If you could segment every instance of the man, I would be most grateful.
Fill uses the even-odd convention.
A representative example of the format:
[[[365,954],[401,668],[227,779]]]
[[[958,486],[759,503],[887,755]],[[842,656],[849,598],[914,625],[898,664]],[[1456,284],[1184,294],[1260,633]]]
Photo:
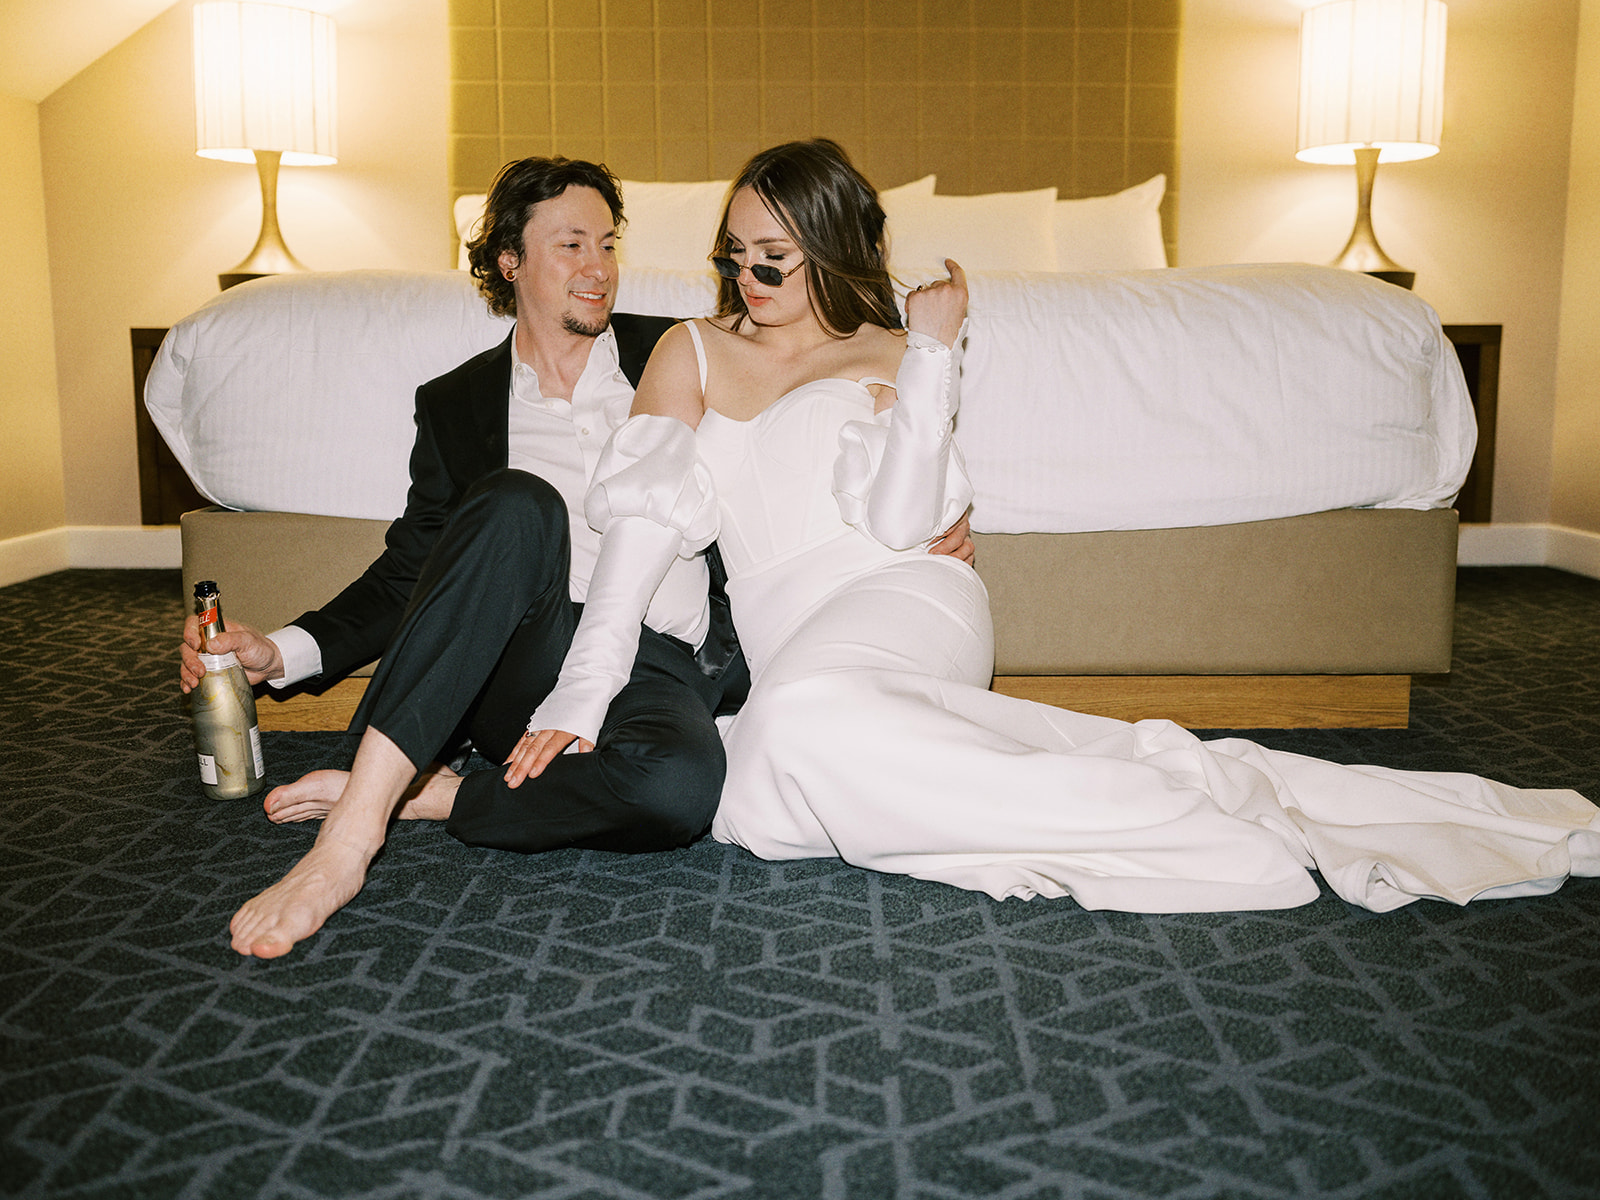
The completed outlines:
[[[640,852],[686,844],[706,831],[716,806],[725,765],[712,713],[737,705],[748,678],[722,601],[707,602],[707,560],[677,560],[649,607],[631,680],[610,707],[590,753],[563,754],[525,781],[496,769],[461,775],[433,760],[467,739],[492,761],[505,762],[560,672],[598,552],[598,537],[582,518],[582,497],[606,437],[626,417],[644,361],[670,320],[612,314],[618,278],[614,244],[623,209],[615,180],[603,166],[535,157],[507,165],[491,188],[482,232],[469,247],[472,268],[492,310],[517,318],[508,341],[419,388],[407,508],[386,534],[386,552],[335,600],[268,637],[241,625],[216,639],[216,651],[234,650],[252,679],[282,685],[316,674],[336,676],[382,653],[382,660],[351,726],[363,734],[350,772],[317,771],[268,795],[266,812],[276,822],[324,818],[316,844],[284,879],[243,906],[230,925],[235,950],[260,957],[277,957],[312,933],[359,890],[391,817],[441,819],[464,842],[532,852],[566,845]],[[201,675],[194,618],[185,627],[181,677],[187,691]],[[970,555],[964,524],[941,546]]]

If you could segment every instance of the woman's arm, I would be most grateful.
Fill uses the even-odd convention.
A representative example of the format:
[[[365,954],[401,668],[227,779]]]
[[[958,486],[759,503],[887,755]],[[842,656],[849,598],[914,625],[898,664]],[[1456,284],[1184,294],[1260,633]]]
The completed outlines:
[[[676,417],[696,430],[706,408],[700,364],[694,341],[686,325],[674,325],[663,335],[652,353],[635,394],[631,415],[651,414]]]
[[[953,440],[953,424],[958,402],[957,372],[952,353],[966,315],[965,273],[952,260],[945,260],[951,277],[916,290],[907,297],[908,332],[892,398],[885,397],[889,414],[887,427],[851,422],[841,433],[841,458],[836,468],[835,493],[845,518],[891,548],[904,549],[924,543],[960,518],[971,498],[971,488]]]
[[[507,759],[506,781],[513,787],[538,774],[575,741],[580,751],[591,751],[608,706],[629,679],[637,650],[640,624],[674,557],[696,554],[716,536],[716,511],[707,473],[696,463],[692,430],[704,412],[694,347],[686,330],[676,325],[659,342],[641,379],[632,416],[610,437],[585,500],[585,517],[603,536],[582,616],[555,688],[530,717],[528,730]]]
[[[906,297],[907,329],[936,338],[950,348],[954,347],[967,314],[968,294],[965,272],[954,260],[947,259],[943,262],[949,278],[931,282],[912,290]]]

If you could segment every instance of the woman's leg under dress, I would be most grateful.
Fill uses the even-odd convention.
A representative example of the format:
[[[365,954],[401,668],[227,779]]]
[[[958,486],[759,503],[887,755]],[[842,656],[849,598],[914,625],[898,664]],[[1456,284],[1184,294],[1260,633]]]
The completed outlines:
[[[939,880],[996,896],[1072,896],[1086,907],[1144,911],[1210,911],[1291,907],[1318,895],[1307,868],[1319,867],[1346,899],[1383,909],[1427,894],[1462,900],[1492,889],[1550,890],[1571,870],[1600,866],[1584,828],[1600,814],[1574,793],[1520,793],[1468,777],[1427,776],[1337,765],[1276,753],[1237,739],[1206,744],[1168,721],[1124,723],[989,693],[989,620],[980,584],[943,564],[904,559],[843,587],[815,610],[763,668],[746,706],[727,733],[729,776],[712,834],[770,859],[837,854],[859,866]],[[1515,836],[1481,832],[1487,796],[1514,810]],[[1494,869],[1485,872],[1482,854],[1461,862],[1461,844],[1493,842]],[[1437,839],[1418,839],[1417,822],[1446,826]],[[1356,813],[1359,830],[1340,823]]]

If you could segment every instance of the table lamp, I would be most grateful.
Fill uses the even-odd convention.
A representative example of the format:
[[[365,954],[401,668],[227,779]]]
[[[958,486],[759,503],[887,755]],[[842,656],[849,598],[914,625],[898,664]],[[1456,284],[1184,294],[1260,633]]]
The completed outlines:
[[[276,4],[206,0],[193,9],[197,139],[198,156],[236,162],[256,162],[262,196],[262,225],[256,245],[241,263],[218,277],[222,289],[263,275],[306,270],[285,245],[277,221],[276,191],[279,165],[322,165],[335,163],[336,77],[335,25],[327,15]]]
[[[1441,0],[1334,0],[1305,10],[1301,24],[1298,159],[1305,162],[1356,165],[1358,206],[1354,230],[1334,266],[1367,273],[1409,289],[1416,275],[1390,259],[1378,243],[1371,223],[1371,197],[1378,163],[1421,159],[1437,154],[1441,139],[1447,5]]]

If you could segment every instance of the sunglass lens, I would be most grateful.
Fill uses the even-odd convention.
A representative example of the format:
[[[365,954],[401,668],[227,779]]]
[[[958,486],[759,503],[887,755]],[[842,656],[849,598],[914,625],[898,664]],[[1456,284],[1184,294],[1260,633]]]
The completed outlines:
[[[758,283],[770,287],[781,286],[785,279],[784,274],[776,267],[766,264],[755,264],[750,267],[751,275]],[[713,266],[721,277],[735,281],[741,273],[741,265],[731,258],[723,256],[714,256],[711,260]]]

